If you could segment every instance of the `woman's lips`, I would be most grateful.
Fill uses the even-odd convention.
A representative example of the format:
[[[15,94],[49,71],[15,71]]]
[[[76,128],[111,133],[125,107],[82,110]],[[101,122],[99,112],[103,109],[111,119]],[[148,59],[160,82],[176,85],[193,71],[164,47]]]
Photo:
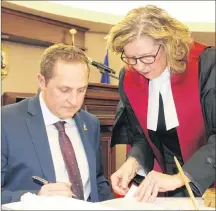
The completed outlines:
[[[142,75],[146,75],[150,73],[152,71],[147,71],[149,72],[141,72]]]

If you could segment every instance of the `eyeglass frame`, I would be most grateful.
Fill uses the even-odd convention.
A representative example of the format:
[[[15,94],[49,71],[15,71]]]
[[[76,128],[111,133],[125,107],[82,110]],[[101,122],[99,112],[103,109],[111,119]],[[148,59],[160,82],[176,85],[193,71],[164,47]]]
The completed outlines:
[[[159,52],[161,47],[161,44],[160,44],[158,49],[155,55],[149,55],[138,57],[125,57],[127,56],[123,57],[124,50],[123,52],[122,50],[121,56],[121,60],[125,63],[129,65],[136,65],[137,63],[138,58],[142,63],[147,65],[152,64],[154,63]],[[147,63],[140,60],[141,59],[146,57],[153,57],[154,58],[153,62]],[[135,64],[131,64],[124,61],[123,58],[131,58],[135,60],[137,62]]]

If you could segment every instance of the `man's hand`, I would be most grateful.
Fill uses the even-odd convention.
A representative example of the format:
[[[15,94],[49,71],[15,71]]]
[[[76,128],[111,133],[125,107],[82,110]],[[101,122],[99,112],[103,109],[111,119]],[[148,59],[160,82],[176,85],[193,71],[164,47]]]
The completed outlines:
[[[71,184],[69,183],[57,182],[59,183],[49,183],[42,186],[38,194],[38,195],[51,196],[58,195],[68,197],[73,197],[71,196],[77,197],[72,193],[71,188]]]
[[[134,178],[136,174],[136,170],[141,167],[140,166],[138,162],[137,162],[135,158],[131,157],[127,159],[127,160],[115,173],[111,175],[111,181],[113,190],[117,193],[121,195],[125,195],[128,191],[129,190],[128,185],[133,178]]]
[[[165,192],[174,190],[184,185],[184,183],[179,174],[173,175],[169,175],[160,173],[153,170],[154,171],[149,172],[148,174],[139,186],[137,192],[136,190],[135,196],[137,199],[137,201],[145,202],[150,201],[148,202],[153,202],[157,196],[158,194],[158,192]]]

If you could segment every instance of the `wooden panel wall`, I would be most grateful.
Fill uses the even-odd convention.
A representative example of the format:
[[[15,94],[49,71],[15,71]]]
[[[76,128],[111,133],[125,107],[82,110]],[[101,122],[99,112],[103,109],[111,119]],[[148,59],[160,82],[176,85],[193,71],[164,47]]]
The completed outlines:
[[[66,44],[72,44],[72,39],[71,35],[69,31],[70,29],[74,28],[78,31],[75,36],[76,46],[84,50],[85,50],[85,32],[89,29],[57,21],[52,20],[47,18],[37,16],[6,8],[2,7],[2,40],[12,41],[16,42],[47,47],[57,42],[62,42]]]
[[[215,46],[216,44],[216,33],[214,32],[192,32],[192,37],[197,41],[211,46]]]

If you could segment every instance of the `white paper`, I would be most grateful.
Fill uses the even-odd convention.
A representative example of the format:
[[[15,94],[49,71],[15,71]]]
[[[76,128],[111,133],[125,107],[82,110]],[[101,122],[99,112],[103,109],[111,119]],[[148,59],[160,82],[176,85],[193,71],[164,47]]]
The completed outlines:
[[[137,202],[135,198],[117,198],[119,199],[115,199],[107,201],[101,202],[101,204],[106,206],[108,207],[117,208],[123,210],[164,210],[166,209],[161,206],[153,203],[149,203]]]
[[[98,203],[87,202],[82,200],[79,200],[62,196],[40,196],[30,193],[26,193],[21,197],[21,201],[19,202],[1,205],[3,209],[16,210],[111,210],[109,209],[117,210],[114,208],[112,208],[104,206]]]
[[[128,198],[123,198],[115,199],[97,203],[93,203],[65,197],[61,196],[52,196],[48,197],[44,196],[38,196],[34,194],[29,193],[21,197],[22,201],[13,203],[6,204],[2,205],[2,209],[11,210],[119,210],[117,209],[124,210],[193,210],[193,206],[189,197],[182,197],[184,198],[178,197],[179,198],[171,197],[164,198],[160,197],[156,198],[155,202],[149,203],[137,202],[134,197]],[[199,210],[215,210],[214,208],[206,207],[204,205],[204,201],[201,197],[196,199]],[[135,189],[134,186],[131,191]]]
[[[194,210],[193,206],[189,197],[165,197],[167,198],[162,197],[158,197],[153,203],[148,202],[148,203],[141,202],[137,202],[135,198],[120,198],[102,202],[100,204],[108,207],[117,208],[123,210]],[[215,208],[205,207],[204,202],[201,197],[196,199],[199,210],[213,210],[215,211]]]
[[[134,195],[136,191],[138,188],[138,186],[137,186],[133,184],[132,184],[128,192],[125,196],[124,198],[134,198]]]

